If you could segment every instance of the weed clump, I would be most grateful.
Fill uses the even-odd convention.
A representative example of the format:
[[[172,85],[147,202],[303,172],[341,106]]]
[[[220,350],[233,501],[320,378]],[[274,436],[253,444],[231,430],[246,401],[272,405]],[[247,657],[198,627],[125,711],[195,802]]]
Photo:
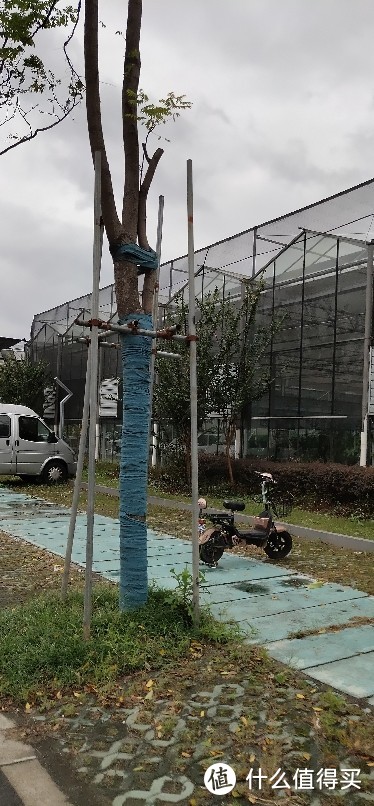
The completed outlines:
[[[156,670],[174,662],[186,653],[193,638],[210,642],[227,642],[233,637],[235,631],[214,621],[207,611],[203,611],[199,627],[194,627],[188,606],[179,594],[155,588],[150,590],[147,603],[138,610],[124,613],[119,611],[117,587],[99,586],[94,589],[93,611],[90,641],[84,641],[82,627],[83,593],[78,591],[69,594],[64,603],[57,593],[47,594],[13,608],[0,611],[0,696],[11,697],[16,701],[25,702],[37,693],[95,685],[102,685],[142,669]]]

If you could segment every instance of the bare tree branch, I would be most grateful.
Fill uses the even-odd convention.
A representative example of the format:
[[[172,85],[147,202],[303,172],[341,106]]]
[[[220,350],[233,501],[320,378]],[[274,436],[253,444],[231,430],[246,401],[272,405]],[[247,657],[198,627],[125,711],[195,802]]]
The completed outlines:
[[[45,28],[50,19],[51,16],[59,0],[52,0],[52,1],[48,10],[43,20],[40,21],[40,22],[35,28],[32,33],[32,39],[36,34],[37,32],[43,28]]]
[[[102,125],[99,80],[98,51],[98,0],[86,0],[85,11],[84,44],[87,119],[90,144],[93,161],[96,150],[100,151],[102,156],[102,214],[109,243],[113,244],[121,234],[121,223],[118,216],[115,203],[111,175],[106,152]]]
[[[139,193],[138,223],[137,228],[139,243],[140,246],[145,249],[150,249],[146,231],[146,209],[148,193],[158,164],[164,152],[162,148],[158,148],[152,157],[153,158],[148,158],[148,167],[144,178],[141,183]]]
[[[150,159],[147,151],[147,147],[146,142],[143,142],[142,144],[143,154],[147,162],[148,165],[150,161]]]
[[[36,128],[33,132],[18,139],[14,142],[0,151],[0,156],[4,154],[23,143],[28,142],[34,139],[39,133],[47,131],[55,127],[69,116],[73,109],[77,105],[78,100],[76,104],[73,103],[65,113],[50,124],[46,126]],[[24,115],[21,111],[21,115],[25,120]]]
[[[125,229],[125,237],[126,241],[135,243],[137,235],[139,192],[139,145],[137,111],[137,98],[139,86],[140,68],[141,64],[139,47],[142,15],[142,0],[129,0],[126,34],[126,43],[122,92],[123,139],[125,162],[125,176],[122,215],[122,222]]]
[[[142,248],[149,249],[146,228],[146,209],[148,192],[151,184],[158,164],[164,152],[160,147],[149,160],[149,164],[144,178],[140,186],[139,199],[138,230],[138,234],[139,244]],[[145,313],[151,313],[153,308],[153,297],[155,288],[156,276],[156,272],[150,271],[145,274],[142,293],[142,306]]]
[[[30,81],[26,81],[27,70],[23,51],[14,59],[10,58],[9,64],[5,57],[0,64],[0,75],[4,74],[0,83],[0,108],[13,107],[13,113],[6,115],[0,126],[19,116],[28,129],[26,134],[19,136],[11,136],[7,138],[13,141],[0,151],[0,155],[4,154],[18,146],[35,138],[38,134],[53,128],[67,118],[82,99],[83,89],[83,84],[70,59],[67,48],[75,34],[80,16],[82,0],[78,0],[73,28],[63,46],[64,55],[71,73],[71,79],[67,89],[68,96],[66,100],[60,101],[55,90],[60,83],[50,71],[45,70],[44,66],[39,59],[40,67],[36,67],[34,77]],[[35,104],[27,109],[20,102],[20,97],[47,92],[52,96],[47,99],[53,111],[45,112],[40,108],[39,114],[47,115],[54,118],[53,122],[47,125],[34,127],[31,116],[33,112],[39,108],[39,104]],[[31,44],[39,31],[50,27],[49,23],[54,10],[55,10],[59,0],[52,0],[43,18],[36,23],[34,29],[30,31],[30,40]],[[43,87],[36,89],[33,85],[39,81]],[[4,48],[8,40],[6,36],[3,46]]]
[[[65,57],[71,71],[71,74],[75,76],[80,81],[80,77],[76,71],[67,52],[67,48],[73,38],[79,22],[81,10],[82,0],[79,0],[77,8],[77,16],[71,32],[66,41],[64,42],[63,47]]]

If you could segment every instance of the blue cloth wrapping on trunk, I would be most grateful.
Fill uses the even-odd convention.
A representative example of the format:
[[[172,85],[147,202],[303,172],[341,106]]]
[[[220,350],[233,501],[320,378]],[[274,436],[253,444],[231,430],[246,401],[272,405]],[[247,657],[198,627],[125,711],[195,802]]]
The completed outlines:
[[[147,530],[146,525],[147,487],[149,445],[150,387],[150,366],[152,338],[138,335],[121,335],[123,379],[123,416],[120,467],[120,607],[127,610],[141,606],[147,600]],[[152,316],[142,313],[133,313],[118,319],[121,326],[136,319],[141,329],[152,329]],[[143,516],[145,520],[138,520],[131,516]]]
[[[138,265],[138,274],[143,274],[147,271],[153,271],[158,269],[158,258],[156,253],[153,249],[147,250],[142,248],[134,243],[129,243],[127,244],[121,244],[111,248],[111,254],[114,261],[123,260],[127,260]]]

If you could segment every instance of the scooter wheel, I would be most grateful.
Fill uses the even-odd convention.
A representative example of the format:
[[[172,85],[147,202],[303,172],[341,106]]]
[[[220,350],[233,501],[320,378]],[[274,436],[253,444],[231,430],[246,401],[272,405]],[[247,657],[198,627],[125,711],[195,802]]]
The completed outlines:
[[[224,552],[224,548],[221,541],[220,535],[218,534],[213,534],[211,538],[205,543],[204,543],[199,546],[199,552],[200,560],[207,565],[214,567],[222,556]]]
[[[275,560],[280,560],[287,556],[290,552],[292,548],[292,537],[288,531],[273,531],[270,535],[264,550],[268,557]]]

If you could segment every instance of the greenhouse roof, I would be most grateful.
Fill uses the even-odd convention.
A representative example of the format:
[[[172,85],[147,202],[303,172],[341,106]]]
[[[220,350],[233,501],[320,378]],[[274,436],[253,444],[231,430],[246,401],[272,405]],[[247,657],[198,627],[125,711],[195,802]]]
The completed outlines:
[[[261,275],[269,278],[274,273],[286,281],[302,275],[303,261],[307,260],[304,270],[311,274],[333,270],[338,259],[340,265],[352,265],[365,261],[367,250],[366,244],[374,234],[374,178],[335,195],[254,227],[199,250],[195,251],[195,271],[198,276],[204,268],[204,291],[217,275],[225,275],[227,284],[234,289],[239,286],[241,280]],[[78,328],[74,324],[77,317],[91,310],[91,293],[34,316],[32,337],[45,328],[51,339],[60,335],[76,337]],[[188,256],[184,256],[160,265],[159,304],[166,304],[188,283]],[[99,317],[107,321],[116,315],[114,285],[100,289]]]

